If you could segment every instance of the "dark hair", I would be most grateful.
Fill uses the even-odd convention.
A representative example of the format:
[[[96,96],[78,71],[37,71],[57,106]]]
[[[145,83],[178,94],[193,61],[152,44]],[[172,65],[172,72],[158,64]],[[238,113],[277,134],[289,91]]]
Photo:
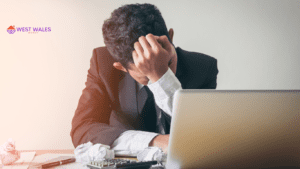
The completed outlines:
[[[124,5],[117,9],[112,12],[110,18],[104,21],[102,29],[103,36],[105,44],[109,52],[115,60],[119,62],[126,68],[128,68],[128,63],[133,63],[132,52],[134,49],[134,44],[140,36],[145,36],[150,33],[154,35],[159,36],[166,35],[171,43],[166,25],[162,16],[160,12],[157,7],[151,4],[138,4],[134,4]]]

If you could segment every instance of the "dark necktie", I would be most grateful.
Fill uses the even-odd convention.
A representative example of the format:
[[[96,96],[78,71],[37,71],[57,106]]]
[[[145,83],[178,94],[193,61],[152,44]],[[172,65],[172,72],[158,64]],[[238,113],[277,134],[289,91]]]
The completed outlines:
[[[152,93],[147,86],[143,86],[138,93],[137,99],[138,101],[138,110],[139,114],[137,122],[138,122],[139,129],[150,131],[162,134],[169,134],[170,126],[166,121],[165,117],[165,113],[156,105],[153,94]]]
[[[143,86],[138,93],[138,111],[139,113],[137,121],[138,123],[139,128],[145,131],[157,132],[156,131],[157,117],[156,113],[155,102],[154,97],[152,93],[147,86]]]

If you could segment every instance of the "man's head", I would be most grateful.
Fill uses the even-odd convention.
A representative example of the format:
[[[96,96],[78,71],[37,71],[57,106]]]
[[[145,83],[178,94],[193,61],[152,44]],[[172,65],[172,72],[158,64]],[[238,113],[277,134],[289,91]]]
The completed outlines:
[[[129,74],[139,82],[138,78],[139,79],[145,79],[134,67],[134,63],[132,53],[134,50],[134,43],[137,42],[139,37],[144,36],[150,33],[154,35],[159,36],[166,35],[171,43],[174,33],[172,28],[168,33],[167,28],[160,12],[155,5],[147,4],[131,4],[129,5],[125,5],[113,11],[110,18],[105,21],[102,28],[103,34],[104,42],[108,50],[116,62],[114,63],[114,67],[127,73],[129,69]]]

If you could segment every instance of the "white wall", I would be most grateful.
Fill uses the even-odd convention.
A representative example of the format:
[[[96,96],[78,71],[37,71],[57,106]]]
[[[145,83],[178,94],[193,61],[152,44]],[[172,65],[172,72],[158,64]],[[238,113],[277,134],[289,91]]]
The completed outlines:
[[[85,1],[58,1],[34,0],[21,1],[21,0],[0,1],[0,80],[0,146],[9,138],[16,140],[17,149],[69,149],[73,148],[70,137],[71,121],[84,85],[93,48],[103,46],[102,29],[103,22],[115,8],[127,3],[142,3],[147,1],[116,0],[112,2],[108,0],[102,1],[95,0]],[[299,20],[300,12],[300,1],[264,0],[253,0],[249,1],[235,0],[218,0],[170,1],[155,0],[149,2],[155,4],[161,11],[168,27],[175,29],[174,44],[186,50],[204,53],[217,58],[219,71],[217,89],[300,89],[300,66],[300,24]],[[51,32],[32,34],[17,32],[12,35],[5,31],[11,25],[18,27],[51,27]]]

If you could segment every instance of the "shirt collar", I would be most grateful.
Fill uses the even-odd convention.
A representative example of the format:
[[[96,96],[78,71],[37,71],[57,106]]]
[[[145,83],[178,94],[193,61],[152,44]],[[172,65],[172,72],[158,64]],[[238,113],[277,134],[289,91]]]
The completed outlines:
[[[139,92],[144,85],[137,82],[136,81],[137,85],[137,92]]]

